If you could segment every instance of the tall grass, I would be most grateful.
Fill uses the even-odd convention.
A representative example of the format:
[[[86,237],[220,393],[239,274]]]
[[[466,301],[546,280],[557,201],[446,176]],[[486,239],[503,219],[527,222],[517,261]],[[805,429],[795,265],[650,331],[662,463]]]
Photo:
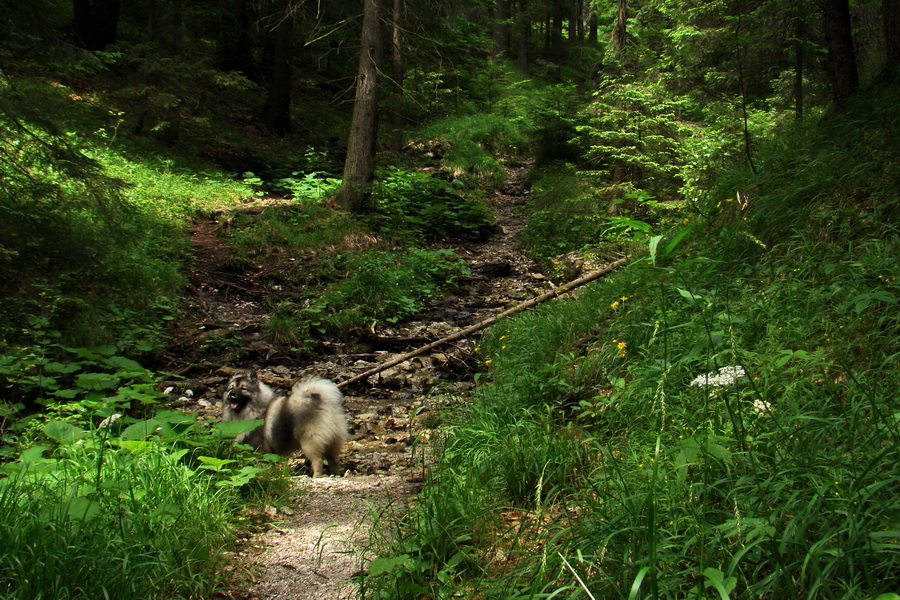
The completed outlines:
[[[624,270],[581,291],[576,298],[560,301],[494,327],[479,346],[487,370],[469,408],[449,418],[450,428],[420,502],[464,507],[453,514],[452,531],[480,532],[460,542],[434,536],[441,519],[415,504],[381,552],[387,560],[409,547],[428,547],[431,570],[406,570],[369,577],[374,598],[401,576],[437,597],[545,598],[556,597],[633,598],[889,598],[900,586],[900,441],[896,390],[900,383],[900,325],[896,227],[897,171],[898,146],[895,133],[900,104],[893,91],[867,99],[853,112],[813,132],[785,132],[760,154],[761,174],[729,174],[688,224],[653,243],[652,253],[637,258]],[[465,555],[450,574],[440,568],[460,551]],[[477,511],[473,496],[494,509]]]
[[[214,572],[221,563],[229,515],[234,510],[237,497],[233,489],[213,486],[214,479],[200,475],[179,460],[179,455],[155,446],[132,452],[110,450],[105,454],[71,444],[56,461],[34,458],[41,448],[28,451],[31,462],[23,465],[23,470],[0,481],[0,533],[4,541],[0,555],[0,589],[4,598],[139,598],[208,597],[218,582]]]

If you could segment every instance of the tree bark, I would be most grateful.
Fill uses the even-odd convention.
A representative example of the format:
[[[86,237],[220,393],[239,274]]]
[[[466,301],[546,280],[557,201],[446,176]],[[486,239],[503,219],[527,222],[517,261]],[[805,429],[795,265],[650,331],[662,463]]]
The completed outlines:
[[[382,59],[381,20],[384,0],[364,0],[364,10],[359,67],[356,85],[356,92],[342,183],[336,198],[337,203],[351,212],[364,212],[369,208],[376,161],[377,137],[378,72]]]
[[[280,8],[276,17],[277,21],[274,26],[275,44],[271,81],[269,87],[266,103],[263,109],[263,121],[275,132],[279,135],[285,135],[291,132],[293,127],[290,111],[291,106],[292,72],[293,23],[294,19],[291,0],[282,0]]]
[[[392,37],[392,77],[391,88],[392,92],[391,113],[391,134],[390,149],[398,153],[403,147],[403,110],[402,110],[404,91],[403,85],[405,73],[403,46],[403,24],[404,0],[393,0],[392,18],[393,22]]]
[[[226,0],[220,2],[219,15],[219,33],[217,41],[217,53],[219,68],[226,71],[236,71],[253,80],[258,81],[258,70],[252,54],[251,45],[250,25],[254,19],[248,0]]]
[[[849,0],[820,0],[823,12],[826,43],[828,50],[828,60],[832,86],[832,99],[835,107],[839,108],[857,91],[859,84],[857,68],[852,36]]]
[[[121,4],[120,0],[73,0],[73,24],[75,33],[85,49],[92,51],[104,50],[108,45],[116,41]]]
[[[529,66],[529,47],[532,25],[528,4],[528,0],[520,0],[519,5],[519,16],[516,24],[518,32],[517,63],[518,67],[523,73],[527,73]]]
[[[507,0],[495,0],[494,11],[494,15],[495,23],[492,34],[493,57],[496,62],[506,57],[509,47],[508,39],[509,35],[508,30],[509,9]]]
[[[900,67],[900,0],[882,0],[882,12],[885,43],[885,64],[883,70],[883,78],[889,81],[896,80]]]
[[[172,0],[172,47],[176,53],[180,53],[184,45],[186,37],[183,13],[183,0]]]
[[[794,65],[794,73],[793,92],[796,118],[799,122],[803,117],[804,102],[803,93],[804,57],[803,39],[805,31],[804,23],[802,15],[796,15],[794,18],[794,52],[795,56]]]
[[[552,62],[558,64],[562,61],[563,51],[562,38],[562,34],[564,15],[564,8],[562,4],[562,0],[551,0],[551,17],[549,23],[548,37],[549,45],[548,59]]]
[[[617,17],[615,26],[612,33],[612,38],[616,59],[620,61],[624,60],[624,55],[627,33],[627,9],[626,0],[617,0]]]

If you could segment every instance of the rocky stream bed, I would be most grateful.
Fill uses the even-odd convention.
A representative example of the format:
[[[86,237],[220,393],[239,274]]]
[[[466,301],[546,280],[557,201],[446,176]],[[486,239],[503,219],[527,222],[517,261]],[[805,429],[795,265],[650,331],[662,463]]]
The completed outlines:
[[[234,588],[219,597],[250,599],[334,599],[354,597],[357,589],[352,576],[360,570],[372,535],[371,511],[400,509],[422,483],[429,445],[429,418],[437,406],[465,401],[476,365],[473,339],[459,339],[345,388],[345,405],[350,417],[351,439],[342,456],[341,475],[314,479],[308,476],[301,459],[293,459],[295,475],[289,500],[279,509],[272,507],[251,519],[259,525],[239,534],[229,568],[233,573]],[[527,165],[512,165],[504,188],[486,201],[496,217],[497,231],[487,241],[449,246],[469,263],[472,273],[462,278],[452,293],[437,300],[413,322],[372,331],[365,344],[321,344],[315,360],[294,356],[269,344],[262,335],[268,296],[278,294],[260,268],[235,268],[217,229],[226,225],[224,213],[196,223],[191,235],[196,257],[191,278],[192,294],[188,323],[173,342],[170,371],[182,375],[178,389],[191,389],[192,395],[172,403],[199,413],[200,418],[217,418],[221,412],[220,396],[228,377],[238,369],[257,369],[263,381],[284,392],[298,377],[316,373],[340,383],[394,357],[466,327],[553,288],[553,283],[520,251],[515,240],[522,227],[520,208],[528,200],[523,180]],[[242,360],[236,364],[215,364],[196,358],[200,347],[225,334],[240,345]],[[261,212],[278,201],[258,201],[249,209]]]

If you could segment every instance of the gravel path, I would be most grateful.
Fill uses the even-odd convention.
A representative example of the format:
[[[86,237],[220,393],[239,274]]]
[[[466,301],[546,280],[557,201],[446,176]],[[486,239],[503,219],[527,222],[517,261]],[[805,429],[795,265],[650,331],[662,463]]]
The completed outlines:
[[[301,460],[294,460],[298,473],[282,509],[271,508],[256,520],[265,525],[239,534],[229,568],[233,571],[233,589],[221,591],[219,597],[244,600],[283,599],[301,600],[354,598],[358,589],[353,576],[363,568],[374,541],[384,535],[382,520],[371,518],[383,510],[400,511],[413,499],[423,480],[422,450],[428,450],[430,416],[437,407],[464,401],[477,363],[472,351],[474,340],[463,339],[370,377],[368,383],[344,390],[352,437],[342,457],[344,476],[312,479],[305,474]],[[263,381],[284,392],[297,377],[314,373],[340,382],[407,351],[472,324],[553,287],[515,243],[523,224],[519,209],[528,200],[523,180],[528,164],[509,167],[507,185],[486,202],[495,214],[498,230],[488,241],[450,246],[469,263],[473,274],[462,279],[454,293],[436,301],[416,322],[378,330],[368,348],[349,350],[339,344],[321,347],[328,354],[310,366],[268,345],[260,332],[269,298],[278,291],[263,275],[261,267],[240,269],[229,263],[229,253],[215,230],[229,225],[224,213],[196,225],[192,238],[197,256],[194,267],[192,313],[173,342],[171,372],[189,377],[194,394],[192,401],[201,418],[219,418],[221,389],[234,368],[257,368]],[[243,360],[225,369],[213,360],[201,359],[203,344],[239,336]],[[272,201],[249,210],[262,212]]]

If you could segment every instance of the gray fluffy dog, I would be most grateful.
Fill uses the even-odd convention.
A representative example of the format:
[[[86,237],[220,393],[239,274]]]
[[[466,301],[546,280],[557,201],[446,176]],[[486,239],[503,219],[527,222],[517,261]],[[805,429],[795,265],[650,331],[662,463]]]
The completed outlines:
[[[268,386],[259,381],[255,372],[234,375],[229,382],[224,395],[225,407],[222,420],[243,420],[264,418],[264,424],[250,432],[237,436],[235,441],[252,445],[257,451],[275,453],[288,457],[300,449],[312,465],[313,477],[321,476],[326,458],[332,473],[338,474],[340,452],[347,440],[347,419],[342,404],[343,395],[334,383],[321,377],[308,377],[293,385],[290,395],[277,397]]]
[[[256,371],[249,371],[233,375],[228,382],[223,397],[223,408],[222,421],[254,420],[264,419],[268,408],[275,396],[274,391],[267,385],[259,380]],[[235,443],[241,443],[248,444],[259,450],[264,442],[264,427],[260,426],[251,431],[239,434],[235,439]]]

